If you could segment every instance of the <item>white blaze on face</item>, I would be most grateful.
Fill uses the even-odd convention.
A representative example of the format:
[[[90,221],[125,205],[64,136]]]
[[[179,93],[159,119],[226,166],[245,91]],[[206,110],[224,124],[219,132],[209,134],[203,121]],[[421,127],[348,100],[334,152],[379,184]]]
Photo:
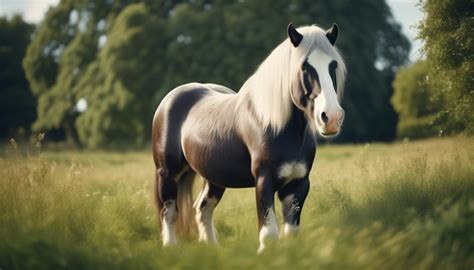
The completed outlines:
[[[314,118],[315,118],[317,128],[322,135],[335,135],[339,131],[340,125],[343,115],[343,111],[338,101],[338,97],[329,72],[329,64],[335,60],[320,50],[316,49],[308,56],[308,62],[316,71],[318,75],[321,91],[315,100]],[[323,117],[327,118],[327,123],[324,123]],[[322,116],[324,112],[325,116]]]

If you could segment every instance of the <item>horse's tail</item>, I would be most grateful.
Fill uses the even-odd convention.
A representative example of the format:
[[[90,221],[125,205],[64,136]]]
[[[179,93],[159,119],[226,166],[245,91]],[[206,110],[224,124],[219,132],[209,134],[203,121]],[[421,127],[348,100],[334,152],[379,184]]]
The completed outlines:
[[[192,191],[195,174],[189,172],[184,174],[178,182],[177,193],[177,206],[178,210],[177,221],[177,231],[185,235],[190,235],[194,230],[194,211],[193,204]]]
[[[161,213],[164,205],[160,198],[160,179],[159,175],[158,170],[155,170],[155,202],[157,207],[157,211],[160,225],[161,227],[162,217]]]

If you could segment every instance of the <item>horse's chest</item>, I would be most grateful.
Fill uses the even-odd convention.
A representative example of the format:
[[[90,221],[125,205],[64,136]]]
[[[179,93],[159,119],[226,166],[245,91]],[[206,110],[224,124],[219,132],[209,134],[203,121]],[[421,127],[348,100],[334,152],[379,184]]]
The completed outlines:
[[[281,184],[285,184],[291,181],[298,179],[307,178],[312,166],[314,160],[316,149],[315,141],[309,136],[306,140],[278,140],[271,144],[272,153],[269,156],[269,160],[265,163],[271,164],[274,171],[274,174]]]
[[[284,162],[278,167],[277,172],[278,178],[282,180],[285,184],[291,181],[297,179],[305,178],[309,171],[309,167],[305,161],[299,160],[297,161],[290,161]]]

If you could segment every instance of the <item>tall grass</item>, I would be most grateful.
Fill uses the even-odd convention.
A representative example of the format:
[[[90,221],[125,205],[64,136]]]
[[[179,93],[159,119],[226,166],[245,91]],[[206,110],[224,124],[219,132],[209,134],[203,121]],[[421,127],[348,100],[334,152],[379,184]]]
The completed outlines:
[[[252,189],[227,191],[216,212],[215,221],[221,244],[219,248],[184,239],[177,247],[162,248],[159,243],[159,233],[153,199],[153,166],[148,153],[52,152],[41,153],[37,148],[26,156],[19,153],[14,144],[0,161],[0,238],[0,269],[259,269],[339,269],[343,268],[382,269],[471,269],[474,265],[474,166],[474,140],[463,138],[449,138],[410,143],[342,146],[325,146],[320,149],[315,168],[311,174],[312,187],[303,211],[301,232],[297,237],[283,240],[269,248],[264,254],[256,255],[257,239],[254,194]]]

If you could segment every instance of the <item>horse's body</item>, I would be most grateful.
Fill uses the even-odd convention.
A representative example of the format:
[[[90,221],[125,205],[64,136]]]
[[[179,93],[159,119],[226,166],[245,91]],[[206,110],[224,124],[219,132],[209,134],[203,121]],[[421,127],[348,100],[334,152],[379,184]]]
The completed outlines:
[[[163,243],[167,245],[175,243],[175,224],[183,226],[189,225],[192,213],[191,202],[191,190],[192,180],[197,172],[206,182],[194,205],[201,240],[216,242],[215,231],[212,222],[212,212],[223,195],[225,188],[235,188],[256,187],[258,216],[260,235],[260,251],[264,248],[266,239],[278,235],[274,207],[274,193],[278,191],[278,196],[281,201],[286,234],[293,232],[298,228],[302,207],[309,188],[309,176],[316,150],[316,138],[315,133],[319,126],[309,121],[316,112],[315,105],[318,101],[310,98],[316,87],[316,80],[319,87],[323,89],[328,82],[310,70],[305,73],[298,72],[299,80],[289,77],[282,81],[290,86],[275,88],[275,96],[269,96],[267,101],[261,92],[271,91],[267,84],[263,84],[258,71],[242,88],[238,94],[226,87],[214,84],[191,83],[177,87],[166,96],[157,109],[153,122],[153,153],[156,167],[157,189],[157,200],[162,228]],[[332,115],[329,111],[322,111],[317,117],[332,134],[331,125],[340,127],[340,119],[336,119],[338,123],[333,123],[326,119]],[[290,40],[296,49],[302,38],[290,36],[300,34],[289,27]],[[265,65],[270,66],[276,64],[264,62],[260,68],[265,74]],[[279,50],[285,53],[289,44],[283,43]],[[336,85],[335,78],[331,78],[335,91]],[[283,68],[284,75],[290,69]],[[307,61],[311,61],[311,57],[306,55]],[[325,106],[331,102],[324,101]]]
[[[251,187],[253,183],[250,168],[250,156],[242,139],[237,136],[224,136],[228,134],[234,134],[238,133],[238,127],[219,120],[236,121],[232,111],[228,107],[234,105],[236,96],[235,92],[217,92],[214,85],[192,83],[178,87],[171,92],[161,104],[157,111],[155,123],[156,135],[168,137],[166,148],[172,148],[176,150],[172,155],[159,155],[165,159],[159,164],[173,164],[165,167],[172,174],[192,170],[211,182],[221,186],[230,187]],[[166,116],[170,117],[168,121],[163,121]],[[160,131],[170,131],[164,134]],[[173,126],[180,128],[173,130]]]

